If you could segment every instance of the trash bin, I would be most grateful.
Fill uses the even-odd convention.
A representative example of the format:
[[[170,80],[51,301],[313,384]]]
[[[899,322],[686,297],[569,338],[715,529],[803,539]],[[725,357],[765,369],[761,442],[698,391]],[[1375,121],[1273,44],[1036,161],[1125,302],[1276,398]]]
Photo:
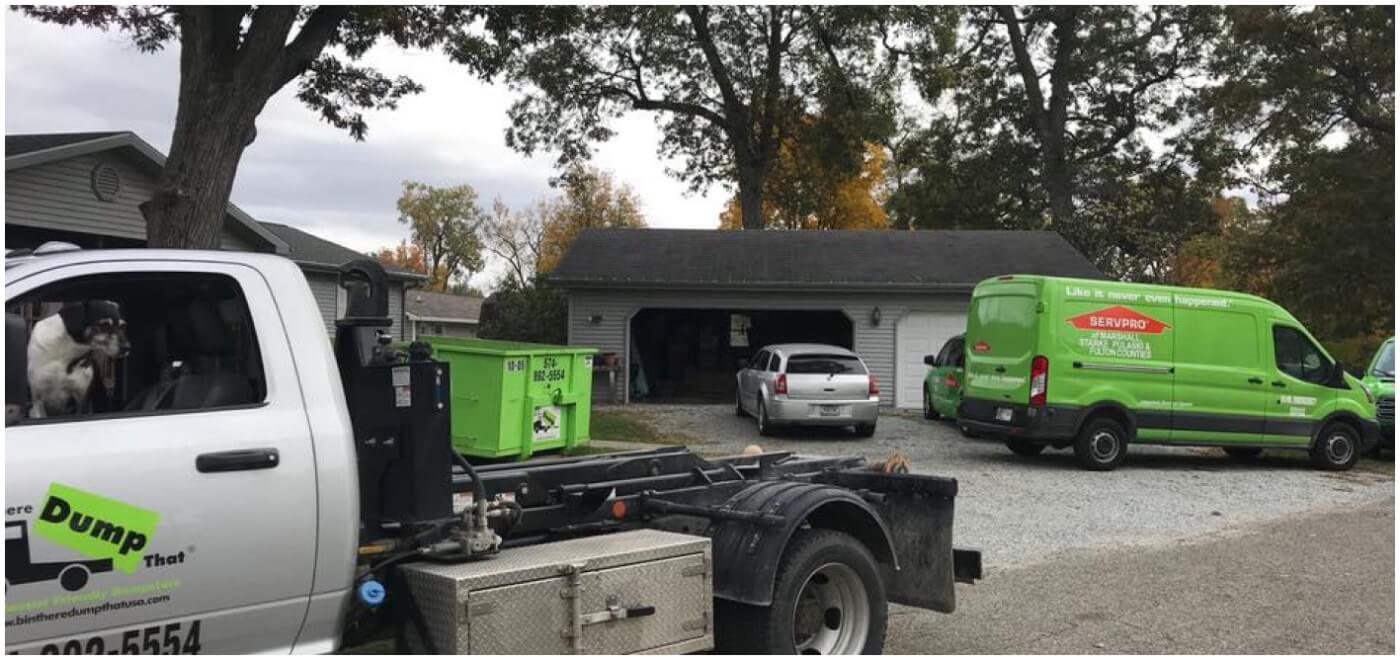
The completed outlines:
[[[452,443],[457,452],[474,457],[527,459],[537,451],[575,447],[588,442],[593,356],[595,349],[517,342],[429,336],[420,338],[432,347],[436,358],[450,364]]]

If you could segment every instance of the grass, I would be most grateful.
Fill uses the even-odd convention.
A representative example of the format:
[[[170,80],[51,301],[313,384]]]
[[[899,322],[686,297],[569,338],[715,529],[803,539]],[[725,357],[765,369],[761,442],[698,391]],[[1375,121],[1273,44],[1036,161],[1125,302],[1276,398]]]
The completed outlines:
[[[694,443],[694,439],[678,434],[666,434],[661,432],[645,414],[636,411],[624,409],[593,410],[590,422],[590,436],[594,439],[607,441],[665,445],[678,445]]]

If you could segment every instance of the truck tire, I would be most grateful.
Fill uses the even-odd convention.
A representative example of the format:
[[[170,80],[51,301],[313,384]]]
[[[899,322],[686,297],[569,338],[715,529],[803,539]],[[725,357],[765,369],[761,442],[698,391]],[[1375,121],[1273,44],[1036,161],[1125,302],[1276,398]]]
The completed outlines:
[[[1035,443],[1022,439],[1010,439],[1006,441],[1007,447],[1015,454],[1022,456],[1037,456],[1045,449],[1045,445]]]
[[[886,594],[874,557],[866,547],[851,535],[833,530],[816,529],[796,531],[785,550],[775,582],[772,606],[760,607],[717,599],[717,646],[719,651],[783,655],[812,654],[878,654],[882,651],[887,622]]]
[[[934,407],[930,392],[925,388],[924,393],[923,410],[924,418],[930,420],[935,420],[939,419],[940,415]]]
[[[1121,464],[1126,458],[1128,436],[1122,425],[1107,417],[1096,417],[1084,424],[1074,443],[1074,452],[1079,465],[1084,469],[1094,471],[1105,471],[1112,470]]]
[[[773,433],[773,428],[766,411],[766,406],[761,397],[760,397],[757,404],[757,415],[756,415],[758,431],[761,436],[771,436]]]
[[[1318,469],[1330,471],[1346,471],[1353,467],[1359,456],[1359,445],[1358,434],[1349,424],[1334,422],[1323,429],[1315,440],[1310,452],[1312,463]]]
[[[1223,449],[1224,453],[1231,458],[1238,460],[1249,460],[1258,458],[1262,452],[1262,448],[1238,447],[1227,447]]]

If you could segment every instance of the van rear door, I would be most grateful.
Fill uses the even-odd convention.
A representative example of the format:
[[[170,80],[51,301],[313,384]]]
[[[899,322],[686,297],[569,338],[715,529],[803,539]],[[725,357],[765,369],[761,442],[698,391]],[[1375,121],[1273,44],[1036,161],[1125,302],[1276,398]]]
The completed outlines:
[[[965,398],[1021,404],[1028,404],[1031,361],[1035,354],[1038,325],[1039,286],[1035,282],[998,281],[981,285],[975,292],[969,312],[966,340]]]

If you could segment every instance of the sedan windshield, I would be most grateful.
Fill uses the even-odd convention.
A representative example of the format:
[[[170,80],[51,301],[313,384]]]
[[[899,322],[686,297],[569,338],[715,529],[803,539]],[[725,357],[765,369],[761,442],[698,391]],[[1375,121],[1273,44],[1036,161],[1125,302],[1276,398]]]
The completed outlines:
[[[1394,378],[1394,343],[1392,342],[1384,346],[1372,369],[1374,375],[1381,377],[1390,378]]]
[[[787,374],[848,374],[863,375],[867,373],[859,359],[853,356],[808,354],[790,357],[787,364]]]

